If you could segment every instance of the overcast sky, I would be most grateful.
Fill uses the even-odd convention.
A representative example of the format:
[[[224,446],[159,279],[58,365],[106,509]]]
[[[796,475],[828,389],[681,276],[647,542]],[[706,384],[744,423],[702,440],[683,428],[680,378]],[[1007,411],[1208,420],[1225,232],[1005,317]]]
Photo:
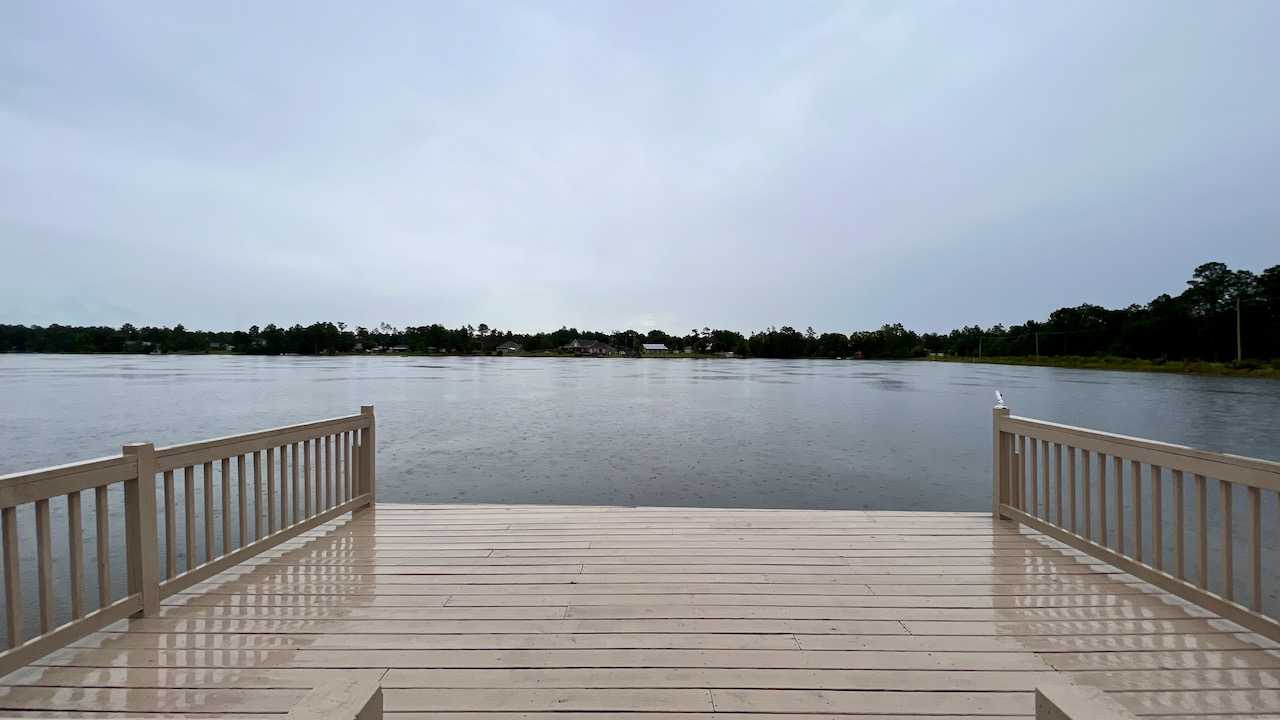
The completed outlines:
[[[657,327],[682,332],[707,325],[748,331],[783,324],[846,332],[898,321],[919,329],[1021,321],[1086,301],[1115,307],[1178,291],[1195,265],[1211,259],[1258,271],[1280,260],[1280,2],[740,2],[518,3],[36,2],[0,6],[0,322],[176,324],[212,329],[329,320],[360,324],[486,323],[504,329]]]

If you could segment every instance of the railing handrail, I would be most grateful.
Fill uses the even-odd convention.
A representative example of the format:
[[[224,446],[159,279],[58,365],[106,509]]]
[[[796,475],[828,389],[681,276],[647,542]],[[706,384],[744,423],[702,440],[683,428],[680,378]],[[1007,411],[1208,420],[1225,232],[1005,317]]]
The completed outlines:
[[[367,405],[357,414],[157,448],[150,443],[125,444],[117,455],[0,476],[0,554],[3,558],[5,617],[9,648],[0,654],[0,676],[120,619],[136,614],[156,615],[161,600],[321,524],[373,504],[376,492],[376,423],[373,406]],[[34,504],[39,632],[25,639],[18,506]],[[71,620],[59,625],[55,604],[51,501],[65,497]],[[97,609],[88,611],[84,599],[86,580],[81,492],[92,489],[97,545]],[[124,598],[111,597],[114,540],[109,530],[119,517],[110,510],[109,492],[115,484],[123,487],[124,568],[128,579]],[[178,480],[183,487],[184,539],[177,534]],[[221,491],[221,529],[215,532],[215,478]],[[175,558],[185,540],[185,561],[180,573]],[[203,560],[197,558],[195,540],[203,534]],[[231,503],[233,478],[238,485],[236,511]],[[196,493],[195,471],[202,475],[203,493]],[[155,497],[163,477],[163,505]],[[233,533],[231,516],[238,515],[238,532]],[[203,533],[196,526],[197,515],[203,522]],[[158,557],[164,547],[163,567]]]
[[[136,459],[122,454],[10,474],[0,476],[0,509],[12,507],[79,491],[124,481],[137,477]]]
[[[369,427],[372,415],[354,414],[344,416],[284,426],[234,435],[225,436],[155,448],[157,471],[170,470],[221,458],[270,448],[289,443],[289,436],[294,435],[309,437],[321,431],[337,431]]]
[[[1062,434],[1064,440],[1077,447],[1084,447],[1083,442],[1092,442],[1098,445],[1121,446],[1125,451],[1113,453],[1104,449],[1091,447],[1112,454],[1121,454],[1127,459],[1135,459],[1240,484],[1280,492],[1280,462],[1196,448],[1183,445],[1113,433],[1024,417],[1010,415],[1000,421],[1002,430],[1013,431],[1024,429],[1035,431],[1042,437],[1045,431]],[[1170,458],[1178,460],[1170,464]]]

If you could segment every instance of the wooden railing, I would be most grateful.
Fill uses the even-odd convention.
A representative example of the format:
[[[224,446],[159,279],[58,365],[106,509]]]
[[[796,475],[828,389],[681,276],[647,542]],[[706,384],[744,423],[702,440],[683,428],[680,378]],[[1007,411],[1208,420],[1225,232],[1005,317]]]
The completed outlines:
[[[157,614],[160,600],[200,582],[264,550],[341,515],[372,504],[375,494],[375,419],[372,405],[355,415],[157,449],[148,443],[126,445],[118,456],[0,477],[0,548],[3,554],[7,650],[0,654],[0,676],[111,623],[136,614]],[[21,570],[24,556],[20,545],[31,533],[19,533],[20,517],[30,505],[34,514],[34,554],[36,597],[37,633],[24,634],[25,598],[31,597]],[[66,553],[55,558],[52,525],[65,517]],[[92,490],[93,543],[84,534],[84,494]],[[97,572],[86,578],[86,548],[92,555]],[[60,498],[63,511],[55,515],[51,508]],[[124,563],[122,586],[115,562]],[[55,595],[55,585],[67,588],[66,594]],[[89,579],[95,591],[86,596]],[[120,554],[119,530],[125,540]]]
[[[1214,452],[1013,416],[1001,403],[993,411],[993,514],[1019,522],[1092,555],[1147,582],[1192,601],[1272,639],[1280,641],[1280,621],[1263,612],[1264,580],[1262,557],[1262,494],[1280,492],[1280,463]],[[1240,522],[1234,508],[1242,493],[1247,521]],[[1244,557],[1243,575],[1236,575],[1237,554]],[[1217,498],[1212,513],[1210,499],[1215,494]]]

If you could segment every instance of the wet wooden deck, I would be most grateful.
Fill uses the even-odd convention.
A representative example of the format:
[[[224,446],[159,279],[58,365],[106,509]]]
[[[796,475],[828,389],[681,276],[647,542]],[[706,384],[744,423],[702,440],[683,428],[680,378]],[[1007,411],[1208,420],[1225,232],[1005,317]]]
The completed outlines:
[[[626,713],[652,720],[712,717],[866,718],[1031,717],[1035,686],[1059,678],[1102,688],[1139,716],[1221,718],[1280,713],[1280,652],[1275,644],[1012,523],[994,523],[987,514],[598,507],[383,504],[308,533],[166,601],[159,617],[119,622],[0,680],[0,716],[238,713],[243,718],[287,712],[306,692],[353,668],[382,668],[387,718],[595,720]]]

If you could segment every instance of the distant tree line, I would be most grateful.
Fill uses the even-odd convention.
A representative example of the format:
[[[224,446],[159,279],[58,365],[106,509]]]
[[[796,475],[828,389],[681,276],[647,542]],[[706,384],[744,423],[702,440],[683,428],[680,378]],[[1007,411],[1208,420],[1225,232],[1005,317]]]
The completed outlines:
[[[1280,359],[1280,264],[1257,274],[1247,270],[1232,270],[1224,263],[1212,262],[1197,266],[1180,295],[1163,294],[1144,305],[1135,304],[1121,309],[1109,309],[1089,304],[1055,310],[1046,321],[1032,321],[1007,327],[999,325],[984,329],[978,326],[959,328],[942,337],[923,336],[927,347],[958,355],[1013,356],[1047,355],[1110,356],[1156,360],[1235,361],[1238,341],[1242,359]]]
[[[1014,326],[964,327],[945,333],[917,333],[898,324],[847,334],[771,327],[745,336],[737,331],[704,327],[679,336],[658,330],[602,332],[563,327],[551,332],[519,333],[482,324],[451,329],[439,324],[396,328],[384,322],[374,329],[329,322],[281,327],[271,324],[233,331],[188,330],[184,327],[101,327],[0,325],[0,352],[88,352],[293,354],[308,355],[365,352],[396,347],[413,352],[490,353],[508,341],[520,344],[525,352],[555,351],[576,338],[599,340],[623,352],[638,350],[642,343],[663,343],[674,351],[780,358],[821,357],[909,358],[935,353],[959,355],[1108,355],[1133,358],[1224,361],[1235,359],[1238,320],[1244,358],[1280,358],[1280,264],[1257,274],[1212,261],[1196,268],[1185,289],[1175,297],[1164,293],[1147,304],[1112,310],[1089,304],[1055,310],[1046,321],[1030,321]]]

